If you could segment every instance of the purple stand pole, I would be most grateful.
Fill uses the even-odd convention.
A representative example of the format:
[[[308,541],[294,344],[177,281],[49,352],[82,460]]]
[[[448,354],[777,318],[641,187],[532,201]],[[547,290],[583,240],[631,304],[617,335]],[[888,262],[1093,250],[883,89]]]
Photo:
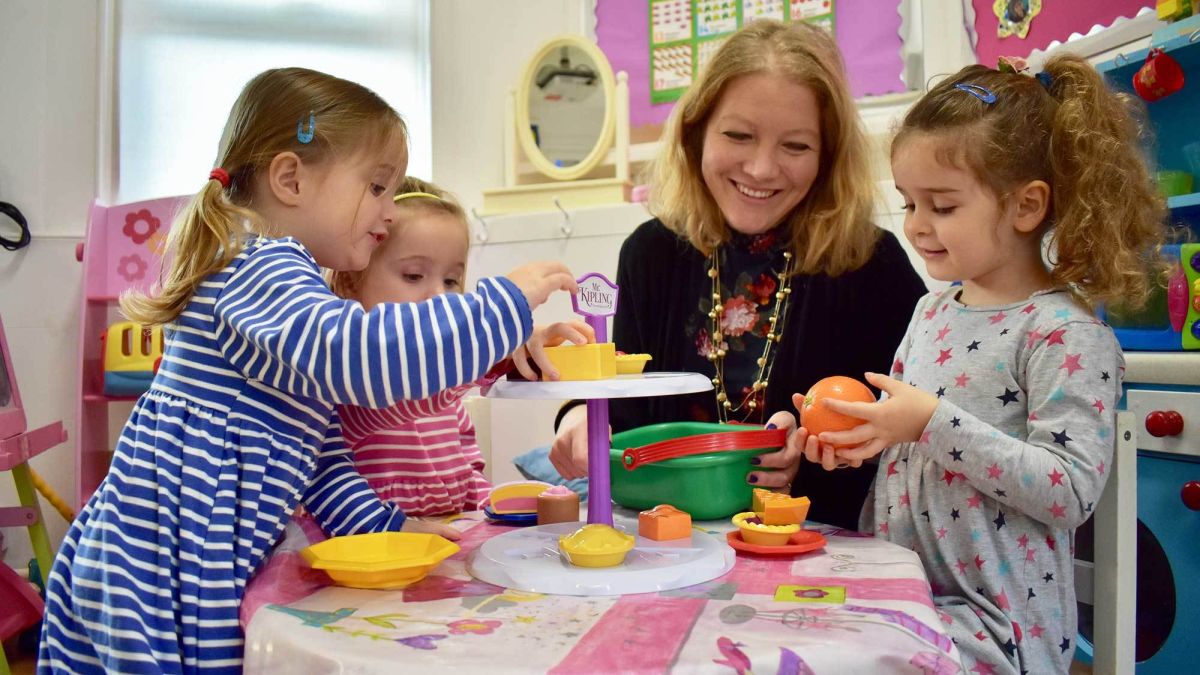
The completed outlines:
[[[588,471],[589,479],[588,524],[602,524],[612,526],[612,511],[610,466],[609,403],[607,399],[591,399],[586,402],[588,422]],[[597,344],[607,342],[607,317],[599,316],[585,316],[585,322],[594,329]]]

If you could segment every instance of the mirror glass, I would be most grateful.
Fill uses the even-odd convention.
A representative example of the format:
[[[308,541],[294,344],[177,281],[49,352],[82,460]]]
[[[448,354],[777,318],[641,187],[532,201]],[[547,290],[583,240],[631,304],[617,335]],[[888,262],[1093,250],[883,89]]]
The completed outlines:
[[[566,180],[577,178],[595,166],[607,150],[612,137],[613,120],[613,77],[610,66],[600,50],[580,36],[565,36],[551,41],[540,48],[529,64],[519,97],[518,132],[527,155],[539,170],[552,178]]]

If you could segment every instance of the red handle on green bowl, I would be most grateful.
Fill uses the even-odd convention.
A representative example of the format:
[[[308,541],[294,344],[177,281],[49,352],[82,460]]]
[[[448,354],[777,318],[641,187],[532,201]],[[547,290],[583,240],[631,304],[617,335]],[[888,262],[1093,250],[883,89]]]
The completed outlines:
[[[626,470],[631,471],[642,465],[679,457],[709,453],[783,446],[786,441],[787,433],[784,429],[771,429],[769,430],[725,432],[694,435],[661,441],[634,448],[627,448],[622,455],[622,464]]]

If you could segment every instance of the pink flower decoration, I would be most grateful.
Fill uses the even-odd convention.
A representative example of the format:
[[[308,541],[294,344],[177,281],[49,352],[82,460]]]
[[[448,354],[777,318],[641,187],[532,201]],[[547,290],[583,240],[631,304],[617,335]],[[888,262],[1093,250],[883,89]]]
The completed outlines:
[[[145,275],[148,265],[140,256],[133,254],[120,257],[117,272],[129,282],[133,282],[142,279]]]
[[[730,299],[724,303],[724,311],[721,318],[721,327],[723,332],[732,336],[739,336],[753,328],[758,318],[756,305],[740,295]]]
[[[138,211],[126,214],[124,227],[122,231],[124,235],[130,238],[133,243],[139,245],[147,241],[161,226],[160,219],[152,215],[148,209],[142,209]]]
[[[714,353],[714,346],[708,331],[703,329],[698,332],[695,342],[697,349],[697,353],[701,356],[707,358],[709,354]],[[728,350],[728,343],[722,340],[719,348]]]
[[[502,625],[502,622],[497,620],[481,620],[465,619],[452,622],[447,625],[450,633],[456,635],[472,633],[483,635],[494,633],[495,629]]]

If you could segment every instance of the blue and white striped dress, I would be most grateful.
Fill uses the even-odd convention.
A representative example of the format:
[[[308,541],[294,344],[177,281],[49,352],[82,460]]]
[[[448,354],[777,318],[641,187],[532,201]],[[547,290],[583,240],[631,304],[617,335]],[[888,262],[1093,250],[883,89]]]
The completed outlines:
[[[404,513],[379,500],[354,469],[333,408],[337,403],[380,408],[404,399],[418,399],[479,377],[526,340],[532,328],[531,312],[522,293],[506,278],[484,279],[473,294],[445,294],[420,304],[383,304],[366,313],[359,304],[333,296],[309,253],[295,239],[254,239],[230,265],[204,282],[172,327],[165,357],[150,389],[138,401],[120,436],[108,475],[71,526],[50,572],[38,672],[147,672],[240,671],[243,643],[237,612],[247,582],[301,500],[330,534],[397,530]]]

